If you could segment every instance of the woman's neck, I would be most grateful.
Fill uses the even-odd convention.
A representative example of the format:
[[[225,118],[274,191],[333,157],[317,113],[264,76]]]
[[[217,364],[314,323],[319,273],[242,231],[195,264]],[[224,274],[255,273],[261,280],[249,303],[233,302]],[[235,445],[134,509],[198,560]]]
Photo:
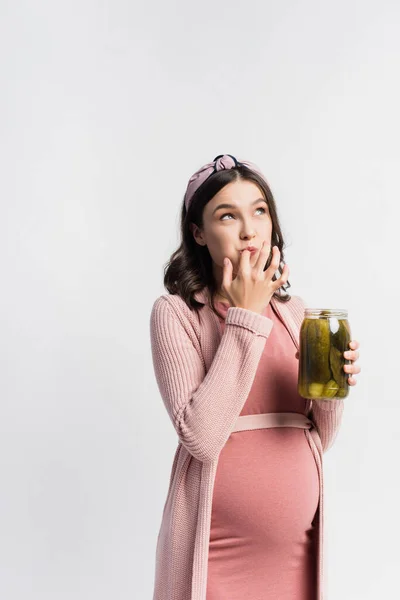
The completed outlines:
[[[230,304],[230,301],[225,297],[222,294],[216,293],[214,295],[214,302],[222,302]]]

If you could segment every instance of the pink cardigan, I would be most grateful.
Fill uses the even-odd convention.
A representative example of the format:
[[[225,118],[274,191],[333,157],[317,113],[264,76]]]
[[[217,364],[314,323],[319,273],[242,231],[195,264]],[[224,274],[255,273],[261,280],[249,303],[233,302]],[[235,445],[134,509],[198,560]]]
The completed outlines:
[[[229,437],[250,391],[263,350],[274,322],[268,317],[243,308],[230,307],[227,312],[223,334],[218,318],[209,308],[205,288],[196,294],[196,299],[206,304],[198,314],[190,309],[179,295],[163,294],[154,301],[150,318],[150,330],[153,364],[158,387],[167,412],[178,436],[178,444],[173,461],[169,485],[157,541],[153,600],[206,600],[209,537],[210,533],[213,486],[219,454]],[[320,481],[320,498],[317,523],[318,535],[318,600],[323,599],[323,453],[332,445],[340,426],[344,405],[343,399],[331,401],[309,399],[306,413],[315,426],[305,432],[317,464]],[[298,349],[300,328],[306,304],[299,296],[292,296],[290,302],[282,303],[271,297],[271,305],[285,325]]]

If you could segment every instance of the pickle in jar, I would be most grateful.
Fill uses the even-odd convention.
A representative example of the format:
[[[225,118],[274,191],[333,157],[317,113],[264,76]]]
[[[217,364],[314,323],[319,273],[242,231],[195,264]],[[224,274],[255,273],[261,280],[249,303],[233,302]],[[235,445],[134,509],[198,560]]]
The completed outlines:
[[[329,356],[330,344],[331,345],[329,324],[326,319],[309,319],[307,331],[307,374],[308,380],[312,383],[326,384],[331,378],[331,373]]]

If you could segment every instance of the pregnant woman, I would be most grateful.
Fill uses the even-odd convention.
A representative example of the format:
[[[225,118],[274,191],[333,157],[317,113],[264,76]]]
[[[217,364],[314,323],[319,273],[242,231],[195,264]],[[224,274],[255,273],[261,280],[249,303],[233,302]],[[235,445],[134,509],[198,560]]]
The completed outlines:
[[[193,174],[188,183],[182,208],[181,230],[182,241],[165,270],[164,283],[168,291],[154,301],[150,320],[152,357],[159,390],[178,439],[157,542],[153,600],[322,600],[323,588],[323,453],[333,444],[342,420],[344,400],[306,400],[297,394],[299,332],[306,303],[298,296],[287,294],[289,269],[284,260],[284,245],[274,197],[258,166],[230,155],[220,155]],[[353,340],[344,356],[354,362],[344,367],[348,373],[358,373],[359,342]],[[354,386],[356,378],[349,376],[349,384]]]

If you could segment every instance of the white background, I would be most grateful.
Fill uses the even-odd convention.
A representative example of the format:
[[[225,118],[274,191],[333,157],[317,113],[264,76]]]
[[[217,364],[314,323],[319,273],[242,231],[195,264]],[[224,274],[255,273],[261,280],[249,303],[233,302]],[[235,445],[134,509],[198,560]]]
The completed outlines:
[[[360,372],[347,400],[342,425],[334,446],[325,454],[327,600],[374,600],[398,595],[400,403],[398,379],[399,263],[400,6],[395,0],[321,2],[316,0],[284,2],[130,2],[126,1],[14,2],[0,3],[0,160],[1,361],[0,476],[0,597],[9,600],[147,600],[152,598],[156,542],[177,438],[159,395],[150,355],[149,317],[154,300],[163,292],[163,267],[179,243],[179,213],[190,174],[219,154],[228,153],[260,165],[275,196],[286,242],[292,294],[302,295],[308,305],[347,308],[353,337],[360,341]]]

